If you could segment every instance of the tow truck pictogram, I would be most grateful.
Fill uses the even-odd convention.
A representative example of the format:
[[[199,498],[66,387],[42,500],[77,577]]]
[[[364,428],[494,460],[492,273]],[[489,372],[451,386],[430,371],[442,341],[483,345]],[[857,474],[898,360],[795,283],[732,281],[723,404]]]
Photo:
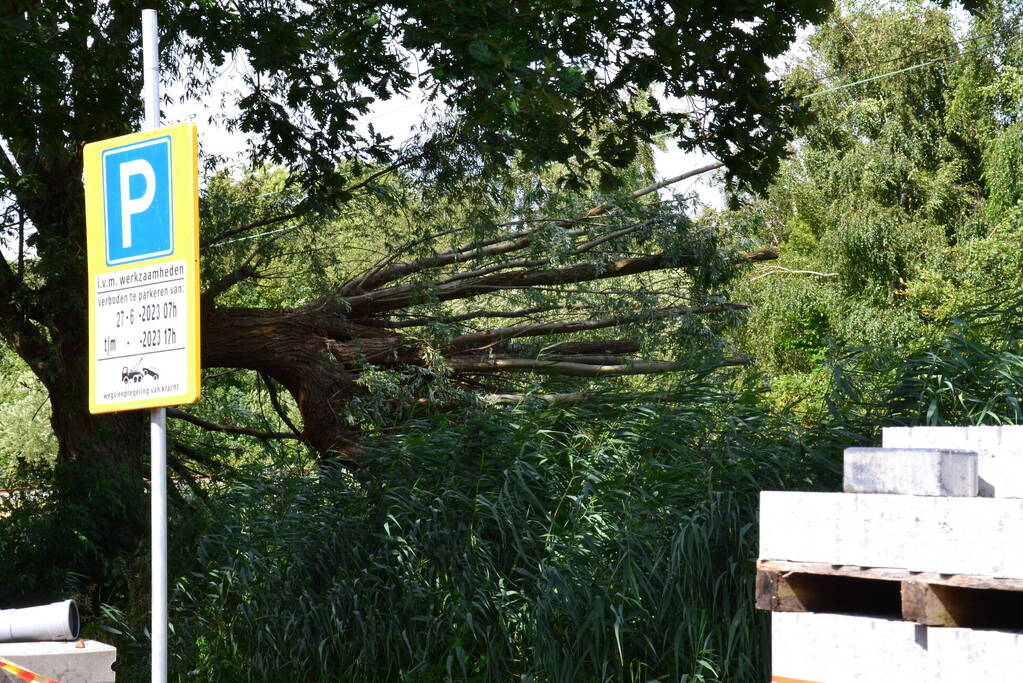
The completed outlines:
[[[127,383],[131,381],[136,383],[141,382],[144,377],[148,376],[155,380],[159,380],[159,374],[153,369],[142,366],[142,359],[141,357],[131,369],[126,366],[122,366],[122,383]]]

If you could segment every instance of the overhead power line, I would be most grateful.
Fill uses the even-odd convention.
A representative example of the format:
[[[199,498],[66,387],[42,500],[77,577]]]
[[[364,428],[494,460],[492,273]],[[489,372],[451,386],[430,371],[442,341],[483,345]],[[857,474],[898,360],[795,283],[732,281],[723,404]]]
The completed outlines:
[[[224,241],[209,245],[204,249],[211,249],[234,243],[255,239],[261,237],[289,231],[303,227],[306,223],[300,222],[293,225],[268,231]]]
[[[1013,35],[1019,27],[1013,26],[1009,31],[1003,28],[957,40],[944,42],[930,47],[878,62],[870,64],[870,68],[877,68],[901,62],[905,62],[914,58],[933,55],[938,52],[942,52],[941,56],[946,58],[958,56],[948,54],[949,50],[983,39],[997,37],[1001,34]],[[852,76],[849,71],[836,70],[813,78],[819,83],[829,79]],[[974,48],[961,54],[965,54],[976,50]]]
[[[802,99],[806,100],[826,94],[850,88],[859,85],[908,72],[912,71],[945,61],[950,61],[961,58],[967,55],[985,50],[985,46],[980,46],[969,50],[965,50],[953,55],[945,55],[923,62],[906,67],[829,88],[822,90],[803,96]],[[1007,35],[1013,35],[1017,32],[1018,28],[1012,31]]]
[[[804,100],[845,89],[870,82],[922,68],[939,62],[948,60],[948,57],[940,57],[932,60],[893,71],[852,82],[812,93],[803,97]]]
[[[920,69],[940,62],[953,60],[986,49],[984,45],[952,54],[946,54],[930,60],[829,88],[805,95],[802,99],[806,100],[886,78]],[[877,63],[874,67],[902,61],[913,57],[961,46],[988,37],[995,37],[1000,34],[1004,37],[1015,35],[1019,29],[1017,25],[1008,31],[995,30],[989,33],[970,37],[959,41],[952,41],[924,50],[919,51]],[[301,222],[294,225],[242,237],[211,245],[215,247],[294,230],[303,226]],[[287,190],[283,189],[229,202],[229,204],[237,204],[263,197],[279,194]],[[410,102],[396,109],[374,117],[374,119],[391,114],[410,105]],[[842,73],[836,73],[816,79],[819,83],[823,79],[846,75]]]

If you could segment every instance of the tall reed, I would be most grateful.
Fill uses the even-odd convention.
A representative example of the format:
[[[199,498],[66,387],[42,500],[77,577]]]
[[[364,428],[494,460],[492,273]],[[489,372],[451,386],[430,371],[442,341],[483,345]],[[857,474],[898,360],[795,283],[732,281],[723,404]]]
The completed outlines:
[[[802,441],[796,428],[761,410],[754,394],[726,395],[705,378],[678,390],[673,403],[643,406],[596,405],[569,409],[522,407],[499,414],[473,411],[414,423],[375,452],[357,476],[330,467],[313,473],[252,472],[217,498],[191,573],[178,578],[173,597],[173,670],[179,680],[257,681],[292,676],[323,680],[468,681],[760,681],[767,663],[765,619],[752,608],[752,569],[756,554],[756,507],[758,490],[812,482],[830,455]]]

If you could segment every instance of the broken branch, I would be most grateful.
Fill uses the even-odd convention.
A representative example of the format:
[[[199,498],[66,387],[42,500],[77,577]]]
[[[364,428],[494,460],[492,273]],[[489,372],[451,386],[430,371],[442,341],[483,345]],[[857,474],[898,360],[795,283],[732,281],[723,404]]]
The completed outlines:
[[[168,416],[188,422],[207,430],[242,435],[252,436],[262,439],[293,439],[300,440],[303,438],[296,433],[282,432],[270,432],[232,425],[220,424],[207,421],[197,417],[178,408],[170,407],[166,409]]]

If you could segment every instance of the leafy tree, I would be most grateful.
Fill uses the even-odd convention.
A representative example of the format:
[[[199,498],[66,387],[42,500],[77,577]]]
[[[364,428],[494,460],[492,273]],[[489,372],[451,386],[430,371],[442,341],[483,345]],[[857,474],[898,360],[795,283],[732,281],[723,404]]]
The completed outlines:
[[[0,405],[0,479],[13,480],[19,469],[25,467],[33,469],[43,466],[48,462],[56,446],[48,423],[49,407],[45,393],[23,362],[8,350],[0,350],[0,396],[4,397]]]
[[[777,84],[767,79],[766,59],[784,51],[798,25],[822,17],[824,1],[717,4],[576,1],[531,3],[451,2],[380,3],[159,3],[165,69],[197,95],[205,95],[228,56],[239,56],[251,67],[237,96],[238,114],[227,123],[254,136],[253,158],[288,168],[288,183],[302,190],[273,205],[280,209],[247,223],[211,220],[203,229],[204,252],[293,218],[323,216],[377,188],[390,172],[443,191],[487,185],[509,169],[561,164],[563,182],[577,186],[597,177],[606,191],[614,187],[615,169],[631,163],[655,134],[672,133],[688,148],[701,147],[719,155],[735,181],[760,184],[785,146],[785,124],[797,116]],[[455,374],[532,370],[610,376],[672,367],[593,358],[634,349],[601,343],[560,348],[556,359],[464,357],[460,354],[520,336],[610,328],[626,319],[580,307],[571,323],[556,305],[542,328],[517,328],[511,310],[500,311],[503,328],[453,334],[432,357],[410,330],[421,323],[404,312],[423,301],[468,302],[464,311],[438,320],[459,327],[492,318],[474,302],[495,291],[522,292],[702,265],[706,253],[664,248],[656,242],[680,220],[654,208],[627,225],[596,222],[617,212],[609,195],[587,213],[567,213],[550,222],[525,205],[500,225],[480,210],[460,227],[446,226],[447,240],[418,234],[417,249],[397,248],[346,280],[332,280],[328,289],[271,308],[225,305],[233,287],[264,274],[272,260],[258,242],[228,267],[217,261],[203,295],[203,366],[253,370],[282,385],[298,404],[302,437],[321,454],[352,447],[353,429],[338,419],[369,368],[399,364],[433,369],[442,357]],[[57,3],[25,1],[7,5],[0,17],[0,60],[7,78],[0,100],[0,186],[5,208],[4,241],[17,256],[0,260],[0,336],[29,366],[49,392],[60,462],[100,461],[136,469],[145,433],[138,414],[91,416],[85,411],[85,317],[81,161],[82,143],[131,131],[140,120],[139,13],[134,3],[73,0]],[[443,121],[403,148],[355,123],[373,101],[408,92],[415,85],[448,108]],[[656,89],[700,103],[683,113],[663,110],[650,92]],[[541,237],[555,232],[564,248],[543,254]],[[677,316],[683,308],[659,306],[652,317]],[[669,223],[658,233],[646,229],[656,221]],[[417,202],[436,200],[424,191]]]
[[[871,345],[903,345],[936,339],[948,318],[991,298],[991,291],[1019,285],[1019,189],[1012,170],[1019,155],[1019,92],[1016,84],[1021,63],[1020,14],[1018,3],[992,4],[958,35],[950,13],[929,4],[849,3],[836,10],[810,37],[810,55],[792,68],[786,79],[791,92],[804,96],[816,122],[804,130],[764,199],[752,198],[743,209],[728,218],[779,246],[782,259],[751,276],[746,296],[755,304],[748,343],[755,343],[765,370],[814,377],[830,349]]]

